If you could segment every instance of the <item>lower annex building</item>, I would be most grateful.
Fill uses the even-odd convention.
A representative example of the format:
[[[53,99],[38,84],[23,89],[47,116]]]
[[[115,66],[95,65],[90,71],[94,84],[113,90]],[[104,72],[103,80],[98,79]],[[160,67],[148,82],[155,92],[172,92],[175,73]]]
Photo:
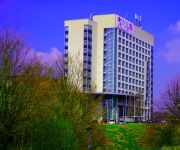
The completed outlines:
[[[68,65],[67,58],[71,57],[73,63],[81,62],[82,66],[81,68],[83,75],[80,81],[81,81],[80,88],[84,91],[88,91],[95,86],[95,94],[99,95],[104,95],[102,106],[104,111],[103,115],[103,119],[107,121],[111,120],[120,121],[134,121],[140,118],[143,122],[151,119],[153,104],[153,54],[154,38],[152,34],[151,34],[122,17],[116,14],[106,14],[104,15],[95,15],[88,19],[69,20],[65,21],[65,49],[64,53],[66,65],[65,66],[65,71],[66,75],[70,74],[71,69]]]

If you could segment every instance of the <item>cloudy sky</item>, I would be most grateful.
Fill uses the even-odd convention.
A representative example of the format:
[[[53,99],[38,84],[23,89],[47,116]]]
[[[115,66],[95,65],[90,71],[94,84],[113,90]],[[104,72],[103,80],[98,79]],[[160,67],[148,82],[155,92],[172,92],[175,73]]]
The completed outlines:
[[[51,61],[63,52],[64,42],[64,20],[83,18],[89,18],[90,13],[99,14],[115,13],[127,18],[129,20],[133,22],[134,20],[134,14],[136,13],[142,16],[142,25],[144,29],[154,34],[155,39],[154,56],[154,98],[158,100],[159,93],[164,87],[167,81],[180,73],[180,8],[179,10],[180,0],[151,0],[147,1],[143,0],[135,0],[137,1],[129,0],[0,0],[0,29],[9,27],[17,29],[25,33],[26,37],[30,42],[34,51],[46,61]]]

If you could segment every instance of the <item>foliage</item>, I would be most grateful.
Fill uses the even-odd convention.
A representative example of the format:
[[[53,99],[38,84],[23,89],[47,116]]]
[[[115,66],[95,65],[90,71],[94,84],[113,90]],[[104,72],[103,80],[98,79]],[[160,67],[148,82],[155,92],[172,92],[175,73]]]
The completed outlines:
[[[47,150],[54,149],[52,150],[63,149],[71,149],[76,150],[77,148],[78,150],[76,137],[74,133],[72,124],[71,122],[66,120],[63,116],[57,116],[56,118],[52,118],[48,120],[42,120],[42,121],[35,124],[35,126],[34,130],[31,131],[29,136],[30,138],[28,145],[26,145],[26,148],[29,148],[28,147],[34,150]]]
[[[171,146],[180,145],[179,140],[180,134],[178,130],[179,130],[179,126],[174,125],[170,124],[150,124],[145,133],[140,139],[140,141],[141,145],[145,148],[152,148],[156,149],[157,148],[161,148],[165,146]]]
[[[96,97],[90,93],[83,92],[80,88],[81,81],[80,81],[82,73],[77,69],[82,67],[77,63],[75,68],[69,61],[68,63],[74,70],[70,76],[64,76],[63,69],[61,60],[52,66],[42,63],[38,58],[34,57],[31,60],[28,54],[29,48],[24,38],[15,32],[8,30],[1,33],[0,36],[0,146],[3,150],[12,149],[87,149],[87,128],[91,128],[91,147],[94,149],[100,149],[106,146],[107,140],[102,131],[98,126],[96,122],[101,117],[101,98]]]

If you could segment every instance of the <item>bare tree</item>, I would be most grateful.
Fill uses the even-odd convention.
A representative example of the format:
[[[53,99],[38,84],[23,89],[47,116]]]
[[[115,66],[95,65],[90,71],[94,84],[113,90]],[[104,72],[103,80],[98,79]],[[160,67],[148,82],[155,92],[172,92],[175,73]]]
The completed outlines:
[[[132,97],[130,94],[128,101],[128,110],[127,114],[130,119],[130,123],[132,120],[132,118],[134,114],[134,97]],[[131,94],[133,92],[129,93]]]
[[[174,78],[168,82],[167,86],[163,92],[161,94],[161,98],[162,106],[161,108],[170,114],[171,117],[176,120],[179,120],[180,116],[180,76],[176,76],[178,77]]]
[[[136,116],[138,116],[138,120],[141,121],[141,117],[143,116],[143,94],[140,92],[137,93],[136,102]]]

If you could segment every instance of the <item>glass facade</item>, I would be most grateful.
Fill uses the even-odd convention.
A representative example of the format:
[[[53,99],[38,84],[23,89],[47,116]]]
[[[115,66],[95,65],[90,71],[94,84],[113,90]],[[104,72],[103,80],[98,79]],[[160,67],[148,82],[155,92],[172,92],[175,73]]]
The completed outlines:
[[[88,25],[84,25],[84,45],[83,60],[83,90],[86,91],[90,90],[91,86],[91,65],[92,49],[92,26]]]
[[[116,59],[117,47],[116,49],[117,41],[116,43],[117,37],[117,29],[115,28],[105,28],[104,31],[104,56],[103,73],[103,91],[106,92],[116,92]]]
[[[64,30],[65,30],[64,33],[64,40],[65,38],[64,43],[65,47],[63,48],[65,49],[64,52],[64,72],[65,76],[67,76],[68,70],[68,40],[69,28],[66,26]]]

